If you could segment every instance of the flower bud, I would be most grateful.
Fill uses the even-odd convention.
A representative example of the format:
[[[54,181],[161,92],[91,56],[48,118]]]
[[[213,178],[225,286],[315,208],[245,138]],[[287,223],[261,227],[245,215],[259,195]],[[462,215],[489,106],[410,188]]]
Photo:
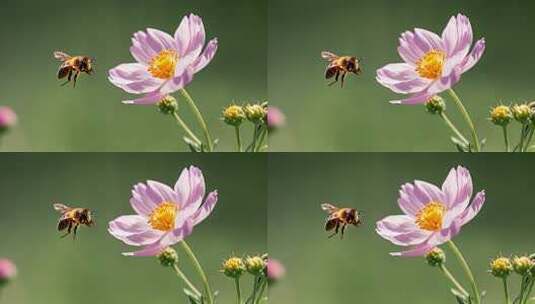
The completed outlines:
[[[534,267],[535,263],[533,260],[526,256],[523,256],[519,257],[514,257],[512,263],[514,271],[519,274],[523,276],[528,274],[533,267]]]
[[[226,107],[223,112],[223,119],[226,124],[233,126],[239,126],[246,118],[245,112],[244,111],[242,107],[237,105],[231,105],[227,107]]]
[[[436,247],[431,250],[431,251],[427,253],[425,257],[427,261],[428,264],[433,267],[439,266],[445,263],[446,259],[446,258],[445,254],[441,248]]]
[[[17,271],[16,267],[14,263],[8,259],[0,259],[0,286],[3,285],[7,283],[15,277],[17,273]]]
[[[435,95],[429,99],[425,104],[426,109],[428,113],[433,114],[440,114],[446,110],[446,105],[442,97],[438,96],[439,95]]]
[[[159,111],[164,114],[172,114],[178,111],[178,105],[177,101],[173,96],[169,95],[167,95],[160,101],[157,104]]]
[[[238,278],[242,275],[245,270],[245,266],[242,259],[238,257],[232,257],[224,261],[222,266],[223,268],[222,270],[225,275],[231,278]]]
[[[157,257],[159,261],[162,266],[167,267],[172,266],[178,263],[178,255],[176,251],[172,248],[171,247],[167,247],[164,251],[160,253]]]
[[[247,119],[252,122],[256,124],[260,124],[265,122],[266,121],[267,113],[267,109],[268,108],[263,105],[257,104],[247,104],[244,109]]]
[[[522,104],[518,105],[519,104],[512,106],[512,112],[514,119],[521,123],[525,123],[529,122],[532,112],[530,107],[526,104]]]
[[[499,257],[491,261],[490,266],[492,275],[499,278],[505,278],[513,271],[513,267],[511,262],[509,258],[505,257]]]
[[[3,107],[0,107],[0,133],[9,129],[15,125],[16,125],[17,121],[17,116],[15,112],[9,107],[5,106],[1,106]]]
[[[507,106],[503,105],[499,105],[491,109],[490,116],[490,120],[491,120],[493,124],[500,126],[505,126],[509,124],[513,118],[513,115],[510,108]]]
[[[247,257],[245,261],[246,270],[251,274],[256,276],[263,275],[266,266],[266,262],[262,257],[258,256],[254,256],[252,257]]]
[[[267,276],[268,280],[270,283],[274,283],[278,281],[283,278],[286,272],[286,270],[282,263],[275,259],[268,258],[267,263]]]

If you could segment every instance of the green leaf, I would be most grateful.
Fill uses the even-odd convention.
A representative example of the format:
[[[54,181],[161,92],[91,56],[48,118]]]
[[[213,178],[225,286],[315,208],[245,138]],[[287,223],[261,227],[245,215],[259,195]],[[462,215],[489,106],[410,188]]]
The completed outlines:
[[[450,291],[454,295],[456,299],[458,304],[471,304],[471,298],[464,295],[464,294],[457,290],[452,288]]]
[[[201,152],[203,151],[203,147],[202,143],[201,145],[198,144],[194,141],[188,137],[184,136],[183,139],[183,140],[189,147],[192,153],[193,152]]]
[[[192,291],[186,288],[182,290],[188,299],[190,304],[203,304],[204,302],[204,301],[201,294],[201,296],[199,296]]]

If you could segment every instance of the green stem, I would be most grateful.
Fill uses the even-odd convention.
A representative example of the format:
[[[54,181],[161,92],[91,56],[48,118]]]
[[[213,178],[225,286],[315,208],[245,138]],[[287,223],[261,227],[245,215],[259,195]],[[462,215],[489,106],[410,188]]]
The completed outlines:
[[[253,287],[253,291],[251,297],[253,302],[255,301],[256,297],[256,295],[258,287],[258,275],[255,275]]]
[[[444,264],[440,264],[440,269],[444,274],[452,283],[458,290],[466,296],[469,296],[469,294],[455,278],[447,268]]]
[[[240,287],[239,278],[235,278],[235,282],[237,297],[237,304],[241,304],[241,292]]]
[[[176,263],[173,267],[178,276],[179,276],[189,288],[190,289],[198,296],[200,296],[202,295],[198,290],[191,282],[186,276],[180,269]]]
[[[535,283],[535,279],[532,279],[530,284],[525,295],[525,297],[524,304],[527,303],[531,299],[529,298]]]
[[[457,106],[464,118],[469,127],[471,132],[472,138],[474,142],[475,151],[480,153],[480,144],[476,129],[468,112],[460,99],[453,89],[449,89],[448,92],[455,102]]]
[[[475,299],[475,304],[481,304],[481,296],[474,277],[472,272],[466,260],[459,249],[451,239],[448,243],[448,244],[450,248],[456,256],[467,276],[470,282],[472,291],[474,295]]]
[[[531,125],[529,133],[525,146],[524,151],[527,151],[532,140],[534,134],[535,128],[532,124],[532,126]]]
[[[524,123],[523,122],[521,130],[520,141],[519,145],[520,151],[518,152],[523,152],[524,150],[524,142],[526,134],[525,135],[525,130],[526,124]]]
[[[177,112],[176,111],[173,115],[177,122],[182,128],[189,137],[198,144],[200,145],[202,143],[198,138],[191,130],[187,125],[181,118]]]
[[[209,283],[206,275],[203,269],[195,255],[190,247],[185,241],[181,241],[180,244],[192,262],[194,267],[200,276],[204,286],[205,292],[207,295],[208,300],[208,304],[214,304],[214,302],[212,290]]]
[[[240,132],[240,126],[235,126],[235,133],[237,142],[237,146],[238,152],[242,152],[242,148]]]
[[[508,287],[507,280],[506,278],[503,278],[503,283],[505,299],[505,304],[510,304],[509,293]]]
[[[259,294],[258,292],[258,297],[253,304],[256,303],[256,304],[260,303],[260,301],[263,297],[263,296],[265,289],[265,288],[267,284],[267,280],[265,280],[260,284],[262,284],[260,290]]]
[[[199,124],[203,130],[205,138],[207,142],[208,151],[211,152],[213,151],[213,143],[206,123],[202,115],[191,96],[189,94],[185,89],[181,89],[180,92],[182,95],[186,100],[191,109],[194,113]]]
[[[261,129],[257,145],[256,152],[260,152],[261,148],[263,147],[263,143],[266,137],[267,132],[268,132],[266,127],[264,126],[260,126]]]
[[[253,138],[252,147],[251,151],[254,152],[255,152],[256,148],[258,133],[258,125],[256,124],[254,124],[254,129]]]
[[[505,124],[502,128],[503,129],[503,133],[505,145],[505,151],[508,152],[510,151],[509,146],[510,148],[508,136],[507,127]]]
[[[441,114],[440,112],[440,117],[444,120],[446,124],[453,132],[457,137],[463,141],[468,144],[469,142],[456,127],[449,118],[444,111]]]

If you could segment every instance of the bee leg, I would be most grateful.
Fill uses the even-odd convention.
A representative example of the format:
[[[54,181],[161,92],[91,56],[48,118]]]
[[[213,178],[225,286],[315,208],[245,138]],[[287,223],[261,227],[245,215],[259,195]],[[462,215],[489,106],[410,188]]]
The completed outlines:
[[[341,230],[341,239],[343,239],[344,233],[345,232],[346,224],[343,224]]]
[[[72,226],[72,222],[69,223],[67,234],[66,232],[63,236],[60,237],[63,238],[64,238],[71,233]]]
[[[342,89],[344,85],[344,81],[346,74],[345,72],[342,73],[341,82],[341,87]]]
[[[64,86],[71,81],[72,75],[72,71],[73,70],[69,71],[68,78],[69,79],[60,86]]]
[[[337,234],[338,234],[340,224],[338,223],[340,222],[337,222],[335,228],[335,232],[331,234],[328,238],[331,238]]]
[[[77,79],[80,72],[77,71],[74,76],[73,87],[77,86],[76,85]]]
[[[335,75],[335,80],[328,84],[330,85],[327,86],[331,86],[337,82],[338,82],[338,80],[340,73],[338,70]]]
[[[78,225],[75,225],[74,227],[73,236],[73,240],[77,239],[76,238]]]

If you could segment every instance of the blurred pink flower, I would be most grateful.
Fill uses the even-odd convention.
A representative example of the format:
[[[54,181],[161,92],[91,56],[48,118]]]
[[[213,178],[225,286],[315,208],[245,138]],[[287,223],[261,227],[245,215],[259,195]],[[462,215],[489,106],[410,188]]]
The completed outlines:
[[[269,129],[276,129],[281,127],[285,125],[286,119],[285,115],[284,114],[279,108],[272,106],[268,106],[267,120],[267,124]]]
[[[476,194],[470,204],[473,189],[471,176],[468,170],[460,166],[456,169],[452,168],[444,182],[441,189],[434,185],[423,181],[416,180],[413,184],[409,183],[403,185],[399,193],[398,205],[405,214],[389,216],[377,222],[376,231],[380,236],[396,245],[403,246],[411,246],[408,251],[390,253],[395,256],[422,256],[435,247],[448,241],[460,232],[462,226],[474,218],[482,208],[485,200],[485,192],[481,191]]]
[[[269,258],[268,257],[267,266],[267,278],[272,282],[274,282],[280,280],[285,275],[286,271],[286,270],[283,264],[279,261],[275,259]]]
[[[428,30],[417,28],[412,32],[408,31],[402,34],[399,42],[398,53],[405,62],[401,63],[390,64],[377,71],[377,82],[397,93],[404,94],[412,94],[407,99],[391,101],[396,104],[423,104],[433,96],[451,88],[460,81],[461,75],[473,67],[481,58],[485,49],[485,42],[484,38],[476,42],[470,53],[473,40],[473,34],[471,24],[468,18],[461,14],[452,17],[440,36]]]
[[[140,31],[134,34],[130,51],[137,63],[122,64],[109,71],[109,81],[126,92],[134,94],[146,94],[142,97],[134,100],[123,101],[127,104],[155,104],[165,96],[183,88],[192,81],[194,74],[205,68],[213,58],[216,52],[218,44],[217,39],[210,40],[204,50],[205,38],[205,29],[201,18],[193,14],[183,18],[173,37],[162,31],[149,28],[146,32]]]
[[[17,270],[15,265],[12,261],[8,259],[4,258],[0,259],[0,283],[9,281],[15,277],[17,273]]]
[[[218,196],[217,191],[210,192],[203,201],[205,194],[205,183],[203,175],[200,169],[192,166],[188,169],[184,169],[181,174],[173,189],[166,185],[155,181],[147,181],[146,184],[139,183],[133,187],[130,203],[137,215],[129,215],[121,216],[110,222],[108,230],[111,235],[129,245],[136,246],[144,246],[144,248],[136,252],[122,253],[131,256],[155,256],[162,252],[165,248],[181,241],[191,234],[194,227],[204,220],[213,210],[217,202]]]
[[[0,129],[7,129],[13,127],[17,122],[17,116],[15,112],[9,107],[5,106],[1,106],[0,109]]]

